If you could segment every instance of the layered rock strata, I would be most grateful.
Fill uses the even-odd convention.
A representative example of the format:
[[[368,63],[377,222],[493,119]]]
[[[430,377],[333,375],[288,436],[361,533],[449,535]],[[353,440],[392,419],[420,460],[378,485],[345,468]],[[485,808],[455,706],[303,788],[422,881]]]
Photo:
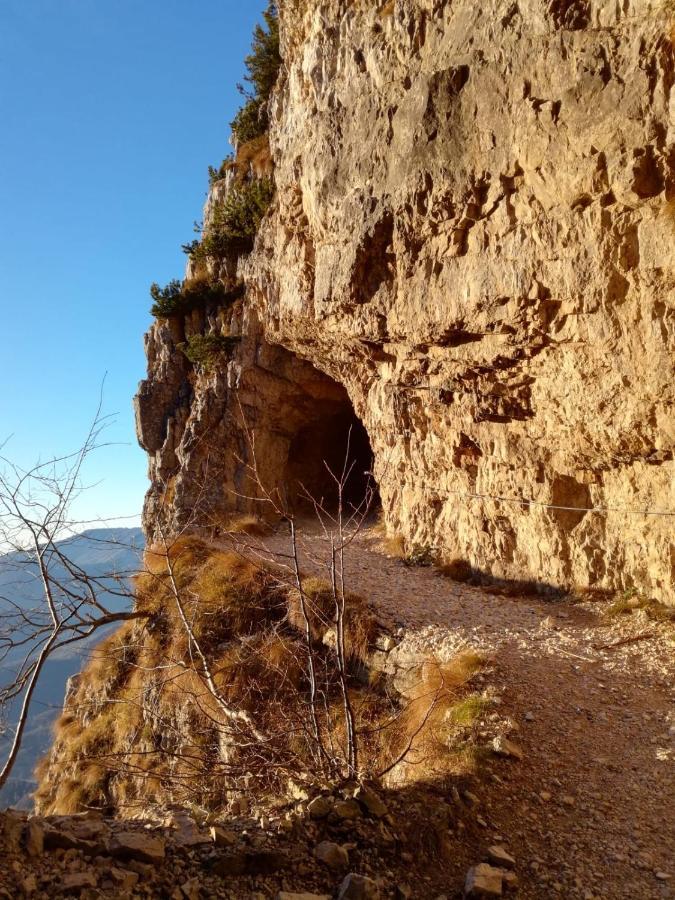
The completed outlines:
[[[175,529],[205,504],[204,520],[250,508],[251,432],[266,485],[292,490],[303,472],[318,471],[322,432],[331,434],[353,411],[368,433],[386,526],[404,537],[407,548],[428,547],[498,578],[528,579],[554,586],[589,585],[642,591],[674,601],[675,309],[673,263],[675,172],[671,102],[673,76],[672,12],[664,2],[580,0],[396,0],[388,3],[288,0],[280,5],[284,66],[273,100],[271,142],[278,196],[249,257],[230,262],[229,276],[244,279],[247,293],[231,307],[193,313],[186,330],[230,329],[243,337],[235,351],[209,372],[195,372],[177,349],[176,324],[156,323],[147,337],[149,375],[138,396],[139,436],[150,455],[151,483],[144,521],[151,536],[160,521]]]

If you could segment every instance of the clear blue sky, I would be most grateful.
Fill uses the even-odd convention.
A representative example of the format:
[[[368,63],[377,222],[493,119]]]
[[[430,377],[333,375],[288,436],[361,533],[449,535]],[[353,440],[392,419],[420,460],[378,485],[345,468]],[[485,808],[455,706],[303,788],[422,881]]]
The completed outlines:
[[[144,376],[143,334],[150,322],[148,286],[182,275],[185,259],[179,245],[192,239],[192,221],[201,218],[209,164],[218,164],[230,150],[228,125],[241,101],[235,85],[243,80],[243,59],[249,49],[252,29],[266,3],[259,0],[0,0],[0,304],[2,326],[0,440],[13,435],[4,452],[22,465],[78,447],[96,407],[101,380],[107,371],[104,410],[118,415],[107,439],[126,444],[100,452],[89,464],[88,480],[101,483],[81,501],[77,514],[87,518],[138,515],[146,486],[146,455],[136,446],[131,401],[139,379]]]

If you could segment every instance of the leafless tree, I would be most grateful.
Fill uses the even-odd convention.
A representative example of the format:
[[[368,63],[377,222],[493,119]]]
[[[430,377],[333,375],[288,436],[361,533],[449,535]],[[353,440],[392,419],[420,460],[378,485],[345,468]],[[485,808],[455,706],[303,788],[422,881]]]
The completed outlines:
[[[108,423],[99,406],[82,446],[73,453],[24,468],[4,456],[0,456],[0,545],[3,575],[13,571],[24,584],[27,576],[35,587],[35,596],[29,603],[14,596],[11,579],[5,578],[5,595],[0,598],[0,712],[6,723],[4,728],[9,734],[8,753],[0,769],[0,789],[6,784],[19,753],[37,686],[48,662],[57,652],[70,645],[87,641],[104,628],[143,615],[131,610],[131,594],[127,572],[113,571],[91,575],[69,555],[69,539],[89,523],[73,521],[73,505],[86,486],[84,482],[84,466],[91,454],[103,446],[102,435]]]
[[[312,733],[324,774],[334,777],[353,778],[359,775],[359,737],[349,680],[346,652],[345,617],[348,593],[345,569],[345,553],[361,532],[373,508],[378,493],[372,473],[355,473],[357,463],[351,453],[351,427],[347,433],[344,459],[340,471],[335,471],[324,461],[324,467],[333,486],[331,502],[313,492],[303,483],[298,484],[297,499],[311,510],[326,543],[327,551],[324,559],[311,561],[324,572],[332,595],[332,620],[330,624],[334,632],[333,652],[342,703],[345,739],[345,747],[338,747],[333,739],[330,747],[326,747],[326,738],[331,732],[330,723],[325,721],[328,686],[319,684],[317,673],[317,650],[312,633],[311,617],[323,615],[306,592],[301,567],[301,542],[297,510],[289,500],[288,485],[271,491],[265,484],[258,467],[254,433],[244,425],[249,451],[249,460],[243,463],[256,493],[247,497],[263,507],[288,528],[287,549],[271,551],[263,540],[257,548],[249,542],[244,552],[262,559],[272,558],[285,574],[279,576],[282,582],[297,592],[302,618],[308,680],[310,689],[309,712]],[[347,498],[349,482],[355,474],[367,476],[362,494],[350,503]]]
[[[107,646],[96,657],[118,658],[126,681],[135,670],[142,688],[120,695],[109,688],[119,676],[106,675],[98,692],[74,692],[65,715],[79,719],[84,729],[111,704],[126,704],[135,717],[128,742],[104,741],[82,754],[82,765],[99,764],[115,782],[114,803],[142,802],[143,782],[158,779],[175,797],[199,804],[199,797],[251,791],[251,786],[293,781],[327,784],[387,774],[402,762],[409,762],[450,687],[442,674],[407,701],[392,692],[372,698],[355,673],[352,631],[355,603],[348,586],[346,556],[367,522],[378,492],[371,476],[356,500],[348,489],[357,463],[351,458],[349,436],[341,470],[327,472],[334,488],[329,501],[315,495],[306,485],[289,486],[303,509],[289,499],[287,488],[268,489],[258,469],[253,432],[247,432],[249,450],[245,463],[251,489],[238,497],[248,506],[265,510],[261,518],[275,524],[262,534],[247,536],[221,525],[217,533],[209,520],[207,477],[193,504],[193,512],[177,532],[159,520],[137,591],[137,611],[119,620],[148,615],[149,623],[125,632],[120,647]],[[233,551],[276,585],[286,612],[266,619],[262,606],[250,632],[230,630],[225,638],[214,639],[204,622],[205,606],[199,591],[199,569],[225,548]],[[265,636],[285,643],[289,651],[276,668],[263,653]],[[321,601],[307,588],[307,564],[324,576]],[[309,519],[321,539],[305,542],[303,535]],[[375,759],[371,749],[382,738],[386,752]],[[303,672],[297,682],[288,676],[291,668]],[[230,613],[219,605],[217,614],[221,621]],[[250,679],[245,664],[255,661]],[[375,719],[362,714],[376,708]],[[285,617],[293,604],[293,622]]]

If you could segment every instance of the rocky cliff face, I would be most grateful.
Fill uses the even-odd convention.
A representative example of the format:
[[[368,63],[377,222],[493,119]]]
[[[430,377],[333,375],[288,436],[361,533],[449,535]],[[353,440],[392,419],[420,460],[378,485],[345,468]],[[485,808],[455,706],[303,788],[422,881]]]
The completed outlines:
[[[285,0],[280,9],[284,65],[273,103],[271,142],[278,196],[249,256],[226,264],[225,283],[245,282],[246,293],[231,306],[191,314],[185,333],[226,329],[242,337],[234,352],[208,371],[194,371],[177,348],[184,325],[158,322],[146,337],[150,372],[137,401],[140,441],[150,454],[151,487],[145,509],[145,528],[212,523],[233,510],[251,509],[251,435],[266,486],[318,485],[321,463],[355,415],[367,431],[387,529],[402,534],[408,547],[433,547],[445,558],[461,558],[495,577],[532,579],[545,584],[636,588],[673,601],[675,579],[674,518],[654,513],[675,511],[674,464],[675,432],[673,222],[675,183],[671,97],[673,78],[672,13],[663,2],[582,0],[395,0],[389,3]]]

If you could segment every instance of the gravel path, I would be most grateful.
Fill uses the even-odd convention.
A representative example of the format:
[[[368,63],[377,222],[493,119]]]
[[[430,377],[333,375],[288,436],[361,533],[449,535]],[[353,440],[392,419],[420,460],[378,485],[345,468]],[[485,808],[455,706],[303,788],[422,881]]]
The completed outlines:
[[[675,630],[670,623],[653,624],[642,611],[607,619],[601,604],[502,596],[441,577],[431,568],[411,568],[383,553],[375,529],[359,534],[347,557],[347,588],[370,599],[392,623],[403,626],[409,643],[446,654],[467,645],[486,651],[495,663],[494,682],[501,697],[501,712],[512,720],[512,739],[525,751],[523,761],[493,759],[485,771],[475,812],[485,835],[485,849],[500,837],[517,861],[521,898],[661,900],[675,896]],[[307,528],[302,533],[304,570],[320,571],[315,559],[325,559],[326,542]],[[272,555],[284,548],[283,539],[276,537],[265,543]],[[604,650],[597,647],[645,635],[649,636]]]

